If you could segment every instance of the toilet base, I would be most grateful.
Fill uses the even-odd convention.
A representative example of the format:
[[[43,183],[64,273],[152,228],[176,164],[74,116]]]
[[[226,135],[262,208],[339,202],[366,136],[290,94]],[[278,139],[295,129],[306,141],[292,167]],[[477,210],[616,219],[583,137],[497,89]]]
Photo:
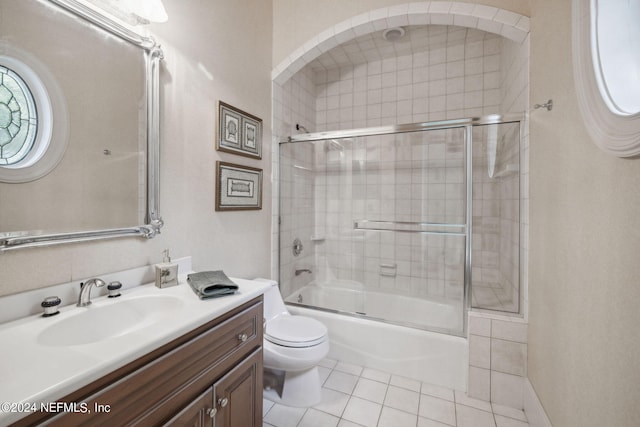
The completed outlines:
[[[291,372],[292,371],[285,372],[281,395],[277,392],[278,388],[264,389],[264,398],[271,401],[287,406],[300,407],[310,407],[318,404],[321,400],[321,385],[317,366],[307,370]]]

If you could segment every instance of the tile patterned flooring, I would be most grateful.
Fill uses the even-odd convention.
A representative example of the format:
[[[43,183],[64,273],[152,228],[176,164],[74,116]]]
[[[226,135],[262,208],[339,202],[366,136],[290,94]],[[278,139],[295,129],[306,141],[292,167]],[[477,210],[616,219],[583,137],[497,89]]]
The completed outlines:
[[[406,427],[529,427],[523,411],[518,410],[467,397],[465,393],[362,367],[325,358],[321,363],[319,369],[323,386],[321,403],[311,408],[293,408],[264,400],[263,419],[263,427]]]

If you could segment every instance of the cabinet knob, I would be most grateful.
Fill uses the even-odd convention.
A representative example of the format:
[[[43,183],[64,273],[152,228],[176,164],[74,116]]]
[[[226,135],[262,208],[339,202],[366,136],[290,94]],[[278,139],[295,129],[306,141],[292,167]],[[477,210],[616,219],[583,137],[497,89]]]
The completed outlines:
[[[218,403],[220,406],[224,408],[228,403],[228,398],[224,397],[226,398],[222,398],[218,399]]]
[[[248,335],[246,333],[243,333],[239,334],[238,337],[237,337],[239,341],[244,342],[248,339]]]
[[[210,418],[214,418],[217,412],[217,409],[215,408],[208,408],[206,412],[209,416]]]

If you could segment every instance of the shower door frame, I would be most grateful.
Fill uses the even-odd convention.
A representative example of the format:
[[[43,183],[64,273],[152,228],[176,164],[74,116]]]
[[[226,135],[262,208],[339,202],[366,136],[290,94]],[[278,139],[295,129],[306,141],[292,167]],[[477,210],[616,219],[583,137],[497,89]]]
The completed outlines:
[[[464,128],[466,188],[465,225],[463,233],[459,233],[443,231],[435,233],[447,235],[465,235],[464,287],[463,296],[463,328],[461,334],[446,332],[450,335],[466,337],[468,325],[468,318],[467,314],[471,307],[472,253],[473,218],[473,126],[495,125],[511,123],[520,123],[519,141],[520,159],[522,146],[522,126],[525,121],[524,113],[512,113],[503,115],[495,114],[475,117],[383,126],[343,130],[306,133],[289,136],[286,141],[279,141],[278,146],[278,163],[280,168],[280,145],[288,143],[309,142],[335,139],[418,132],[433,130],[459,128]],[[356,313],[352,313],[326,308],[286,302],[290,304],[325,311],[415,328],[415,325],[404,325],[400,322],[393,322]],[[281,210],[280,205],[280,171],[278,181],[278,224],[282,223],[280,219]],[[425,224],[420,225],[434,226],[438,228],[453,226],[449,224]],[[280,243],[281,234],[279,229],[278,234],[279,260],[281,248]],[[432,328],[418,328],[420,329],[443,333],[443,331]],[[278,262],[278,274],[280,277],[280,261]],[[421,232],[432,233],[435,231],[417,231]],[[354,221],[356,226],[359,221]],[[365,228],[371,230],[376,228]]]

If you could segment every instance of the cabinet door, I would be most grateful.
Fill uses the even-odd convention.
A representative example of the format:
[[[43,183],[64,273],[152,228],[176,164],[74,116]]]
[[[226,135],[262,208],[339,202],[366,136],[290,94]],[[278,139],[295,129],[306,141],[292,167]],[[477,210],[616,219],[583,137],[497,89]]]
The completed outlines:
[[[215,416],[215,427],[262,427],[262,351],[258,349],[213,385],[213,394],[217,412]]]
[[[213,408],[212,401],[212,389],[209,388],[199,396],[191,403],[165,424],[165,426],[196,427],[203,427],[208,426],[213,427],[214,421],[210,414]]]

